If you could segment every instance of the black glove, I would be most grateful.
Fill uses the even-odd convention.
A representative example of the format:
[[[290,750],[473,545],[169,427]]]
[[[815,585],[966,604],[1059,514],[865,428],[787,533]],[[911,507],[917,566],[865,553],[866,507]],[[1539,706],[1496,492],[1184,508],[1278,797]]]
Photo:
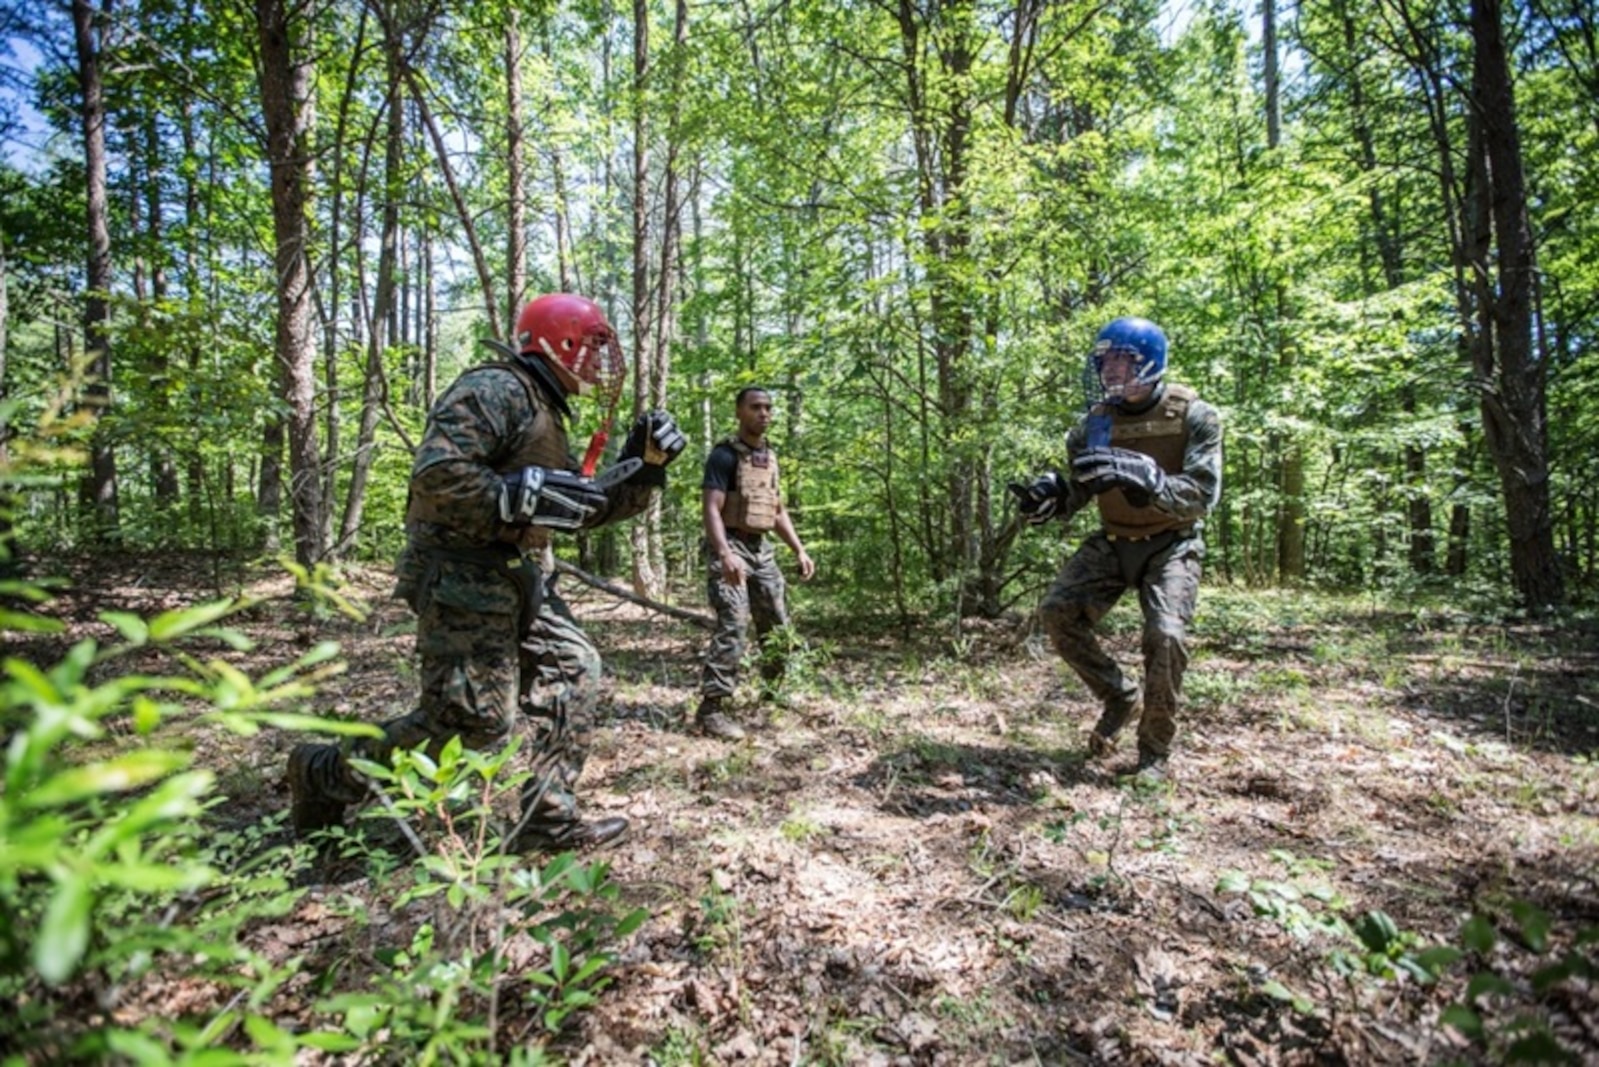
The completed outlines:
[[[664,468],[680,455],[688,442],[670,413],[657,410],[640,415],[631,429],[620,454],[621,459],[641,458],[645,466],[629,480],[636,484],[663,486],[665,482]]]
[[[1146,507],[1164,490],[1166,475],[1153,458],[1142,453],[1120,448],[1087,449],[1072,461],[1073,477],[1089,493],[1096,496],[1113,488],[1121,488],[1131,504],[1136,507]]]
[[[1044,523],[1055,516],[1068,491],[1068,485],[1057,472],[1051,471],[1036,477],[1031,484],[1026,485],[1016,482],[1009,483],[1007,487],[1017,498],[1018,510],[1029,524],[1036,525]]]
[[[529,466],[503,476],[499,505],[501,520],[515,527],[537,526],[559,529],[577,529],[597,510],[606,505],[607,497],[588,480],[572,472],[535,466]]]

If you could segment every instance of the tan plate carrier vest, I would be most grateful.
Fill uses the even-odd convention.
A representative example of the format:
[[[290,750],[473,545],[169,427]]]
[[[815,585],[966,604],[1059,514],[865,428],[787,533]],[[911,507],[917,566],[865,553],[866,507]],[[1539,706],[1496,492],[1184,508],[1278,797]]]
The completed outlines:
[[[1150,409],[1135,415],[1124,414],[1113,408],[1095,407],[1093,414],[1110,414],[1112,418],[1111,446],[1145,454],[1153,458],[1169,476],[1181,473],[1189,438],[1186,419],[1189,406],[1198,396],[1193,390],[1185,386],[1168,383],[1161,401]],[[1119,487],[1100,494],[1096,499],[1105,532],[1120,537],[1143,539],[1171,530],[1189,527],[1192,521],[1176,518],[1152,506],[1134,507]]]
[[[754,533],[765,533],[774,529],[780,508],[779,467],[775,453],[770,448],[756,452],[734,434],[725,440],[738,456],[733,488],[726,493],[721,510],[723,524],[730,529]],[[764,458],[757,465],[757,456]]]

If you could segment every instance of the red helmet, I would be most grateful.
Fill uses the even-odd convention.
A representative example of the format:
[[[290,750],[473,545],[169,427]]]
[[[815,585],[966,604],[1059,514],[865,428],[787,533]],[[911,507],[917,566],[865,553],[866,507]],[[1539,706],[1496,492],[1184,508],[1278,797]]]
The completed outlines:
[[[517,351],[524,356],[541,355],[564,370],[579,383],[578,392],[586,396],[596,386],[609,400],[619,395],[626,373],[626,366],[617,335],[597,303],[575,294],[555,293],[538,296],[524,306],[517,317],[515,339]]]

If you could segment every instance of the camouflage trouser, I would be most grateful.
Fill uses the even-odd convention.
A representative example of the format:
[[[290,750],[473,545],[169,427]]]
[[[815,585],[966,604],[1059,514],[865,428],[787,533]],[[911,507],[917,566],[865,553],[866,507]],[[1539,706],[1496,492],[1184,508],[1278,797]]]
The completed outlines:
[[[468,746],[481,749],[505,744],[514,729],[530,735],[524,747],[535,771],[523,798],[538,820],[560,821],[576,817],[573,789],[588,751],[601,680],[602,661],[549,581],[527,634],[519,634],[520,598],[514,586],[502,576],[447,560],[432,567],[413,604],[418,610],[417,646],[420,660],[421,694],[415,710],[382,724],[383,738],[358,741],[350,750],[326,745],[312,763],[311,778],[321,794],[350,803],[364,794],[364,782],[347,763],[348,754],[386,764],[395,748],[412,748],[427,743],[435,751],[456,735]]]
[[[1196,607],[1204,545],[1198,534],[1167,533],[1141,541],[1113,540],[1102,532],[1089,537],[1063,567],[1039,608],[1042,621],[1060,655],[1106,708],[1102,722],[1113,734],[1140,705],[1140,689],[1104,650],[1092,631],[1128,588],[1137,588],[1143,615],[1143,712],[1138,728],[1139,749],[1154,754],[1168,754],[1175,731],[1183,674],[1187,664],[1186,631]]]
[[[742,660],[748,643],[748,630],[753,620],[757,640],[762,649],[761,674],[766,682],[777,682],[785,672],[781,646],[768,647],[768,638],[775,629],[788,626],[784,578],[776,563],[772,543],[764,538],[757,547],[729,536],[730,549],[745,563],[746,573],[742,587],[725,584],[720,560],[706,543],[705,548],[708,600],[716,614],[716,629],[705,651],[700,690],[704,697],[730,697],[736,689]]]

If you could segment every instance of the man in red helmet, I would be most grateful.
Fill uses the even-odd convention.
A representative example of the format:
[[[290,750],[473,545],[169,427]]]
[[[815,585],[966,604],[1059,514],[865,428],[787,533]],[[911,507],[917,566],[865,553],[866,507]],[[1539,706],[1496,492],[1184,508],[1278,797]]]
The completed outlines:
[[[1088,740],[1089,753],[1100,758],[1115,751],[1117,734],[1130,722],[1137,721],[1138,775],[1149,780],[1165,777],[1187,659],[1186,630],[1194,615],[1204,552],[1203,521],[1219,500],[1222,469],[1222,429],[1217,411],[1185,386],[1165,381],[1167,342],[1163,331],[1147,318],[1118,318],[1101,330],[1086,362],[1083,379],[1089,405],[1088,416],[1069,431],[1065,445],[1072,473],[1045,472],[1028,485],[1011,485],[1024,519],[1033,524],[1069,517],[1093,501],[1103,528],[1086,539],[1064,566],[1040,605],[1039,615],[1059,654],[1104,706]],[[1142,688],[1104,651],[1093,630],[1128,589],[1136,589],[1144,617]]]
[[[301,834],[335,825],[366,792],[366,781],[349,765],[349,754],[386,764],[395,748],[439,747],[453,736],[478,749],[505,743],[522,711],[533,735],[534,775],[523,798],[523,817],[512,844],[519,849],[557,850],[606,844],[626,832],[626,819],[582,820],[573,790],[586,754],[601,674],[601,659],[554,588],[552,531],[591,528],[642,512],[686,441],[666,412],[642,414],[633,426],[614,471],[627,475],[614,483],[591,478],[627,369],[614,331],[595,302],[560,292],[531,300],[518,315],[515,348],[505,347],[506,360],[477,365],[463,373],[435,403],[414,459],[407,512],[408,545],[400,560],[397,593],[417,611],[421,693],[414,711],[383,724],[383,738],[346,749],[330,744],[301,744],[290,755],[291,822]],[[567,436],[570,397],[595,394],[607,410],[582,466],[573,461]]]

